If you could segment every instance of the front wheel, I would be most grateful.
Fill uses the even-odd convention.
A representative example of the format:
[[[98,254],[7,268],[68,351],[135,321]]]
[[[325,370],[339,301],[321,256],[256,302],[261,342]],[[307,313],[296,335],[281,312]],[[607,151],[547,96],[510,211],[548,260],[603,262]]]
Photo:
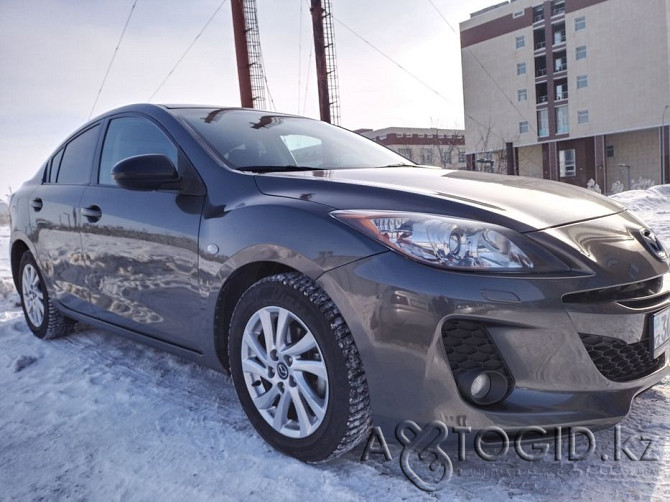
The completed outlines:
[[[56,309],[51,300],[46,289],[41,273],[33,256],[30,252],[25,252],[21,259],[19,267],[19,286],[22,306],[27,324],[35,336],[44,339],[51,339],[63,336],[69,332],[72,322],[66,318]]]
[[[339,455],[353,448],[363,437],[372,423],[367,384],[360,357],[352,336],[336,306],[319,286],[307,277],[297,273],[288,273],[265,278],[249,288],[238,302],[231,321],[229,352],[230,367],[236,390],[245,412],[256,429],[265,440],[280,451],[307,462],[320,462]]]

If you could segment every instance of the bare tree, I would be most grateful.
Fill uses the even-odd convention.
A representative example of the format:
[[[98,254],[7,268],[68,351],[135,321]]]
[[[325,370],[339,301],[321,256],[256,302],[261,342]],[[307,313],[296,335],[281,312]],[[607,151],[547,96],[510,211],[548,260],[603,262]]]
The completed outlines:
[[[458,155],[459,151],[458,146],[455,142],[457,137],[462,135],[462,131],[456,127],[446,128],[439,128],[439,122],[431,118],[431,128],[433,132],[433,144],[438,153],[439,164],[443,168],[449,168],[453,167],[454,161],[454,151]],[[458,163],[458,156],[456,159],[456,163]],[[443,138],[439,137],[443,134]]]
[[[475,161],[487,167],[479,169],[499,174],[507,174],[507,155],[506,144],[510,142],[515,143],[519,138],[518,133],[512,137],[508,138],[494,132],[494,125],[490,120],[486,125],[480,124],[479,131],[479,138],[475,146]]]

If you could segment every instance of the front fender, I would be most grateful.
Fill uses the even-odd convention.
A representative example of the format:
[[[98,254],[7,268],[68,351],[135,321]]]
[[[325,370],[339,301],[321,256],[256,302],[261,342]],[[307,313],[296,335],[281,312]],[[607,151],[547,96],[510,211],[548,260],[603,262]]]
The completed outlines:
[[[385,251],[385,247],[334,219],[329,214],[331,208],[311,202],[274,197],[262,197],[258,204],[239,207],[223,213],[215,218],[202,218],[200,233],[200,263],[201,285],[205,296],[216,295],[227,279],[239,268],[254,262],[273,262],[292,268],[314,279],[331,269]]]

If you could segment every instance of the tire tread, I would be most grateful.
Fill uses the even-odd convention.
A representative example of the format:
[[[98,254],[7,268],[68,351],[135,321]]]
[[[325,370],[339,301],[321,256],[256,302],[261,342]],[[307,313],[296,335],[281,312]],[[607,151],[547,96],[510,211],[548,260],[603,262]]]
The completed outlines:
[[[372,417],[367,380],[361,359],[353,337],[345,321],[336,305],[319,285],[308,277],[298,272],[289,272],[267,277],[259,281],[254,285],[269,284],[281,284],[289,287],[303,296],[311,303],[316,306],[328,322],[331,330],[335,337],[337,344],[345,359],[347,370],[347,379],[349,387],[349,410],[345,433],[334,450],[321,459],[308,463],[319,463],[328,461],[345,453],[355,447],[365,436],[372,424]],[[238,304],[242,303],[244,295]]]
[[[22,280],[24,267],[29,263],[34,267],[38,274],[43,291],[44,299],[45,315],[46,328],[33,329],[32,323],[29,323],[27,313],[25,316],[28,326],[35,335],[40,338],[46,340],[51,340],[65,336],[70,332],[74,322],[62,315],[53,303],[45,287],[42,273],[37,264],[31,252],[26,251],[21,258],[19,269],[19,292],[23,306]]]

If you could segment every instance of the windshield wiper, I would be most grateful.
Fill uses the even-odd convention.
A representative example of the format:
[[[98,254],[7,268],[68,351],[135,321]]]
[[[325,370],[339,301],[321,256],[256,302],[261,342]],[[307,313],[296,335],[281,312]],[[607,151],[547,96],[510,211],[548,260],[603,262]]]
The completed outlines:
[[[305,166],[288,165],[280,166],[273,166],[268,165],[264,166],[244,166],[237,168],[238,171],[247,172],[272,172],[299,171],[303,171],[322,170],[321,168]]]
[[[415,164],[399,163],[393,163],[395,164],[390,164],[382,166],[380,167],[416,167],[416,165]]]

